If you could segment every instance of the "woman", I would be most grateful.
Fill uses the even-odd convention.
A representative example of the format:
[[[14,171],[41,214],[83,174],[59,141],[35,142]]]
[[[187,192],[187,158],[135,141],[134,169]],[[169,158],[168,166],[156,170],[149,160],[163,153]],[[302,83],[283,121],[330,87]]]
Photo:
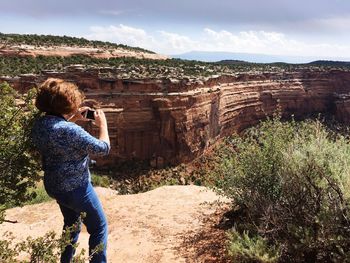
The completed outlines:
[[[103,251],[92,255],[91,262],[107,262],[106,256],[107,240],[107,221],[100,202],[91,184],[89,168],[89,155],[108,155],[110,148],[110,144],[105,115],[102,110],[96,110],[94,114],[94,122],[99,128],[99,140],[92,136],[79,126],[74,123],[78,120],[88,121],[81,114],[89,108],[79,108],[83,100],[83,96],[75,84],[59,79],[50,78],[40,86],[35,104],[38,109],[46,114],[36,121],[32,130],[32,139],[42,156],[42,165],[44,172],[44,183],[47,193],[57,201],[64,218],[64,228],[70,227],[79,221],[80,214],[85,213],[83,220],[89,234],[89,249],[90,255],[96,246],[103,244]],[[61,256],[61,262],[71,262],[75,252],[73,246],[67,246]],[[72,245],[77,242],[80,229],[80,221],[78,229],[71,233]]]

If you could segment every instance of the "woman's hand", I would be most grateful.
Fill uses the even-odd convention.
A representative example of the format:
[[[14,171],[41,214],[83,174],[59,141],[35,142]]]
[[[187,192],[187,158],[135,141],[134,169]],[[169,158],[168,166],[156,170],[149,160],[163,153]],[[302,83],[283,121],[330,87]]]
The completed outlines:
[[[94,117],[95,119],[94,124],[99,127],[99,139],[103,141],[104,141],[110,145],[110,141],[108,133],[107,121],[104,112],[100,109],[99,109],[94,112]]]
[[[79,120],[84,121],[89,121],[89,119],[85,118],[82,114],[91,108],[84,106],[86,107],[82,107],[77,110],[74,114],[67,118],[66,119],[71,122],[75,122]]]
[[[104,141],[110,145],[110,138],[109,140],[107,121],[104,112],[100,109],[98,109],[94,111],[94,120],[92,123],[99,127],[99,139],[103,141]],[[83,107],[78,109],[78,111],[69,117],[66,115],[64,116],[68,121],[75,122],[79,120],[84,121],[91,121],[91,119],[86,119],[83,115],[84,112],[90,109],[89,107]]]
[[[107,121],[105,115],[105,113],[100,109],[99,109],[94,112],[94,114],[95,122],[94,122],[96,126],[98,126],[100,128],[107,128]]]

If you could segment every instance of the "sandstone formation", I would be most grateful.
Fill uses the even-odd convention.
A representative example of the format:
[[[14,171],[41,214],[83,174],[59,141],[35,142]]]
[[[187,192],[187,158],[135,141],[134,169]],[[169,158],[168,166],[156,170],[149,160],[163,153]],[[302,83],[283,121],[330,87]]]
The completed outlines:
[[[79,67],[71,67],[64,72],[43,72],[41,76],[27,75],[16,78],[1,78],[13,84],[17,89],[24,92],[31,86],[42,81],[48,77],[57,77],[76,82],[89,99],[94,99],[101,102],[108,118],[112,149],[111,154],[105,159],[98,160],[99,165],[112,165],[118,161],[134,159],[149,160],[152,165],[160,167],[165,165],[189,161],[198,156],[221,137],[240,131],[259,122],[267,116],[271,116],[278,108],[285,117],[293,115],[297,118],[305,116],[309,114],[330,112],[335,114],[341,121],[348,121],[350,114],[350,99],[342,94],[350,93],[350,72],[341,70],[325,70],[305,69],[293,72],[279,72],[243,73],[235,75],[225,75],[199,79],[171,79],[167,78],[155,79],[127,79],[113,78],[112,69],[99,70],[95,69],[83,69]],[[92,127],[85,127],[94,133],[98,132]]]
[[[119,49],[114,48],[110,49],[102,48],[87,47],[61,46],[44,46],[22,45],[5,45],[0,47],[0,56],[29,56],[33,57],[40,56],[62,56],[64,57],[76,55],[83,55],[92,57],[97,58],[112,58],[129,57],[133,57],[143,59],[159,59],[163,60],[168,58],[167,56],[153,53],[149,53],[140,51],[136,51],[128,49],[118,48]]]

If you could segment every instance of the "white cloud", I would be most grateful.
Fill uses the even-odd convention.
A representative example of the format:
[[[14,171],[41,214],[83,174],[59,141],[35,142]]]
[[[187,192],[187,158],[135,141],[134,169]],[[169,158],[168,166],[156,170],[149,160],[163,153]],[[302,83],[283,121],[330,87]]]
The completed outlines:
[[[165,51],[165,47],[170,50],[168,51],[173,53],[176,49],[176,52],[185,52],[189,50],[193,50],[197,46],[197,42],[193,40],[186,36],[181,35],[164,31],[159,31],[161,40],[161,43],[160,43],[163,48]]]
[[[338,45],[326,43],[316,43],[303,41],[291,38],[285,34],[280,32],[254,31],[230,32],[226,30],[215,31],[209,28],[204,28],[200,36],[196,38],[172,32],[160,31],[149,33],[142,29],[128,26],[120,24],[119,26],[107,26],[109,27],[94,26],[90,28],[91,34],[86,37],[90,39],[97,39],[146,48],[162,54],[178,54],[194,50],[201,51],[215,51],[234,52],[257,53],[275,55],[304,56],[350,57],[350,44],[344,45]]]
[[[113,26],[113,25],[106,27],[98,26],[94,26],[90,27],[91,34],[85,36],[89,39],[108,41],[122,44],[126,44],[131,46],[135,46],[152,49],[156,44],[154,37],[148,34],[147,34],[145,30],[124,25],[120,24],[119,26]]]

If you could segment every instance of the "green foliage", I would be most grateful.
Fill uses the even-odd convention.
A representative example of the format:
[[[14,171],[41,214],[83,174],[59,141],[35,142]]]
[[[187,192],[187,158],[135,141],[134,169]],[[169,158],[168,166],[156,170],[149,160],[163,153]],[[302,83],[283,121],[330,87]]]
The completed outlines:
[[[52,200],[51,197],[49,197],[43,185],[42,184],[38,184],[36,187],[28,190],[29,194],[34,195],[34,198],[29,200],[26,203],[25,201],[25,205],[29,205],[41,203],[46,202]]]
[[[270,244],[280,248],[280,262],[344,262],[350,259],[350,157],[350,144],[343,136],[332,134],[318,121],[308,121],[300,123],[292,122],[284,123],[277,118],[262,123],[259,127],[249,129],[243,137],[233,137],[226,142],[235,147],[235,151],[224,159],[215,175],[217,188],[223,193],[234,200],[235,228],[240,234],[247,230],[253,238],[261,237]]]
[[[62,236],[57,236],[55,232],[47,232],[44,236],[36,238],[29,237],[24,241],[17,243],[14,242],[14,236],[10,233],[5,233],[4,240],[0,240],[0,262],[21,263],[31,262],[40,263],[54,263],[59,262],[60,256],[64,248],[69,245],[72,245],[70,238],[70,234],[78,229],[81,220],[84,216],[83,214],[78,222],[72,226],[64,230]],[[103,243],[94,248],[90,256],[89,257],[85,256],[86,251],[84,249],[73,258],[73,263],[83,263],[92,258],[93,255],[103,250]],[[20,254],[22,259],[23,257],[28,259],[26,260],[18,260]],[[77,243],[72,246],[77,247]]]
[[[266,240],[259,236],[250,237],[247,232],[243,232],[242,236],[239,232],[233,230],[228,233],[228,237],[229,245],[228,249],[229,255],[232,258],[233,262],[248,263],[252,262],[261,263],[271,263],[278,262],[279,256],[279,249],[274,246],[269,247]]]
[[[35,112],[32,99],[34,95],[31,90],[26,96],[17,94],[7,83],[0,83],[0,101],[1,105],[0,110],[0,168],[0,214],[8,207],[19,205],[32,198],[35,194],[28,194],[27,189],[35,186],[35,184],[40,178],[39,174],[40,168],[38,163],[33,156],[32,148],[29,135],[33,121],[37,113]],[[0,223],[2,218],[0,215]]]
[[[294,71],[304,69],[322,69],[317,67],[302,65],[288,65],[256,64],[235,64],[231,65],[196,61],[190,61],[175,59],[158,60],[144,59],[140,59],[131,57],[113,58],[106,59],[80,55],[76,55],[67,57],[55,56],[39,56],[35,57],[25,56],[27,57],[5,56],[0,57],[0,75],[15,76],[23,74],[39,74],[43,71],[63,71],[67,66],[79,64],[85,66],[86,70],[93,68],[100,68],[99,75],[102,77],[112,77],[124,79],[143,78],[157,78],[164,79],[165,84],[169,82],[169,78],[182,79],[182,81],[188,81],[193,78],[198,79],[198,77],[204,78],[216,75],[232,75],[238,73],[246,73],[248,74],[256,72],[275,72]],[[104,67],[112,68],[106,71]],[[342,70],[347,70],[350,68],[345,68]],[[247,74],[245,77],[250,78]]]
[[[115,69],[115,73],[120,78],[126,78],[149,77],[164,76],[162,77],[189,76],[208,76],[212,75],[216,72],[220,72],[222,73],[229,72],[227,67],[223,67],[219,65],[195,61],[184,61],[172,59],[162,60],[141,59],[130,57],[104,59],[81,55],[75,55],[67,57],[53,56],[22,57],[6,56],[0,57],[0,75],[15,76],[22,74],[39,74],[44,70],[62,71],[67,66],[79,64],[88,67],[97,67],[101,68],[106,67],[111,67]],[[234,67],[234,71],[236,71],[236,67]]]
[[[93,185],[94,186],[109,187],[112,183],[111,179],[107,176],[103,175],[98,175],[93,173],[92,175],[91,173],[91,181]]]

